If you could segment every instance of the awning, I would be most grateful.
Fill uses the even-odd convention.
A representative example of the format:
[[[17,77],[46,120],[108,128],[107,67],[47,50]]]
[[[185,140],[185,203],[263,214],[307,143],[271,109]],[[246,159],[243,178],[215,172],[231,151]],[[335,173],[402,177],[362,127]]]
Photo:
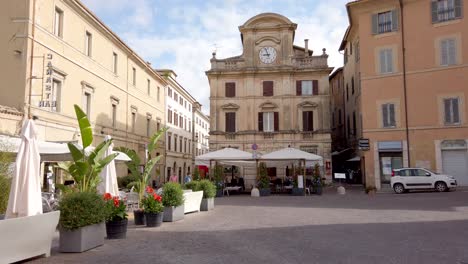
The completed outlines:
[[[352,162],[356,162],[361,160],[360,156],[355,156],[352,158],[345,161]]]

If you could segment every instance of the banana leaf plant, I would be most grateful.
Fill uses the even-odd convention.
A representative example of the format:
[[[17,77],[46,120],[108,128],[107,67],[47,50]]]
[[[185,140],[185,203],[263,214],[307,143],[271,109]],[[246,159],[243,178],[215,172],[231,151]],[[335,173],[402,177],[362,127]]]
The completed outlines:
[[[94,150],[87,154],[84,150],[91,145],[93,141],[93,134],[91,125],[86,115],[80,107],[74,104],[74,107],[81,135],[82,148],[72,143],[68,143],[67,145],[70,151],[73,161],[69,162],[59,162],[58,167],[71,175],[75,182],[76,188],[79,192],[96,192],[100,181],[100,173],[118,154],[112,154],[108,156],[104,156],[106,151],[112,143],[112,139],[100,143]]]
[[[169,128],[162,128],[154,134],[150,139],[147,148],[148,154],[148,158],[146,164],[144,164],[144,169],[142,173],[140,171],[141,160],[135,150],[125,147],[118,147],[114,149],[125,154],[132,160],[125,162],[130,172],[134,177],[139,179],[138,181],[132,182],[127,187],[134,187],[136,191],[139,195],[139,200],[141,205],[145,194],[145,189],[148,185],[151,177],[151,172],[156,164],[160,160],[161,156],[152,157],[153,151],[159,147],[158,142],[168,129]]]

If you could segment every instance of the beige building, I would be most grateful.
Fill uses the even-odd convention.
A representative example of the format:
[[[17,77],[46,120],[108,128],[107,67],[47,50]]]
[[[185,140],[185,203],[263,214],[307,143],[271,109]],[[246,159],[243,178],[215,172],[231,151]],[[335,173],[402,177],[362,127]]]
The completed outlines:
[[[78,104],[86,111],[92,123],[97,144],[107,135],[111,135],[115,140],[115,146],[126,146],[134,149],[144,158],[146,144],[149,136],[165,123],[164,106],[166,81],[144,60],[140,57],[78,0],[18,0],[16,1],[1,1],[0,6],[0,25],[2,33],[0,44],[0,52],[2,60],[0,64],[0,76],[2,80],[0,103],[6,110],[0,112],[2,118],[0,133],[18,135],[22,120],[17,117],[36,116],[41,140],[56,142],[75,142],[80,139],[74,112],[73,105]],[[127,171],[125,165],[120,165],[118,175],[126,175]],[[156,151],[162,155],[164,147]],[[164,159],[160,164],[160,169],[164,167]]]
[[[209,144],[210,122],[210,117],[206,115],[202,112],[202,105],[198,103],[195,105],[194,112],[194,128],[195,150],[195,156],[203,155],[209,152]]]
[[[381,188],[382,184],[389,182],[392,170],[403,166],[422,167],[456,176],[460,185],[468,185],[468,108],[466,101],[468,94],[468,20],[462,15],[468,13],[468,4],[466,0],[361,0],[348,3],[347,7],[350,24],[340,47],[345,59],[344,76],[346,100],[347,141],[360,158],[366,185]],[[362,146],[360,150],[356,141],[360,138],[369,140],[369,147]]]
[[[193,138],[194,132],[193,128],[194,112],[195,105],[199,103],[176,81],[177,74],[172,70],[165,69],[163,70],[157,70],[166,80],[168,84],[165,97],[166,107],[166,125],[169,129],[166,134],[166,160],[165,179],[168,180],[171,175],[177,175],[179,182],[183,182],[185,176],[193,171]]]
[[[211,90],[210,99],[211,105],[210,150],[217,150],[229,146],[251,152],[254,144],[258,146],[258,153],[265,153],[290,146],[323,156],[326,166],[330,168],[331,137],[330,128],[330,97],[328,77],[332,70],[327,64],[328,56],[324,50],[316,52],[308,49],[307,39],[304,48],[293,45],[295,32],[297,25],[284,16],[272,13],[263,13],[251,18],[243,25],[239,27],[243,49],[242,55],[219,60],[214,53],[211,62],[211,68],[207,73]],[[285,168],[269,168],[270,176],[285,176]],[[246,179],[246,187],[254,184],[253,179]],[[327,177],[331,178],[331,170],[327,169]]]

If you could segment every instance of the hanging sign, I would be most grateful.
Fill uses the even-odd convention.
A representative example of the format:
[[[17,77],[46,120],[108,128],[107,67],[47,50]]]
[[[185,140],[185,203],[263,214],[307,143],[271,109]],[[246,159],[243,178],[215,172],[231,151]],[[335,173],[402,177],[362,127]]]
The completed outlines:
[[[49,53],[45,56],[47,64],[47,67],[45,73],[45,77],[44,88],[45,92],[44,93],[43,100],[39,101],[39,107],[56,107],[56,101],[51,101],[51,97],[53,81],[52,79],[53,67],[52,62],[53,56],[54,55]]]

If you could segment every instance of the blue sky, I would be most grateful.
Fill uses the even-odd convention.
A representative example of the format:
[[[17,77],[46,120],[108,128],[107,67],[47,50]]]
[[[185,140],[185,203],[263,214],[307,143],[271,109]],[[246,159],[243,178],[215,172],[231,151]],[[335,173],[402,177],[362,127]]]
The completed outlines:
[[[216,49],[218,59],[242,54],[242,49],[238,27],[251,17],[264,12],[275,12],[285,16],[298,25],[295,38],[295,45],[303,46],[305,37],[309,39],[309,46],[316,54],[321,52],[322,48],[326,48],[329,55],[329,66],[338,67],[342,65],[342,58],[337,50],[348,23],[345,6],[347,0],[332,0],[328,1],[320,0],[223,0],[190,1],[176,0],[169,1],[155,0],[82,0],[93,12],[141,56],[156,68],[171,68],[178,74],[177,80],[202,104],[205,113],[209,113],[209,85],[204,72],[210,68],[211,53]]]

